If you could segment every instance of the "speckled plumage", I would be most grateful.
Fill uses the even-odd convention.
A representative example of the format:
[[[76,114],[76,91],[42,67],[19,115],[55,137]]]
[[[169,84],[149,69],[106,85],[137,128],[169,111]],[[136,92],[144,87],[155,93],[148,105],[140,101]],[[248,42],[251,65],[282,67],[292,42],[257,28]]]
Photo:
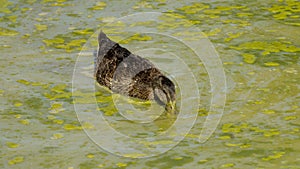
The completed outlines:
[[[121,47],[118,43],[112,41],[101,31],[98,37],[99,47],[95,61],[95,78],[99,84],[107,87],[114,92],[133,97],[145,100],[156,100],[159,104],[166,105],[170,102],[175,103],[175,86],[172,81],[168,78],[157,68],[148,60],[137,55],[133,54],[125,48]]]

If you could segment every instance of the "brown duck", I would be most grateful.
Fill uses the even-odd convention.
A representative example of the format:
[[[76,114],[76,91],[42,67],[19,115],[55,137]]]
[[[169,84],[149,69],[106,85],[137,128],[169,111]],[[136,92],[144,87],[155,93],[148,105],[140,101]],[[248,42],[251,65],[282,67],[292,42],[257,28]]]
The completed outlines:
[[[117,43],[111,40],[101,31],[98,37],[99,48],[95,57],[95,70],[94,75],[98,83],[103,86],[108,87],[111,91],[132,97],[138,98],[144,100],[155,100],[159,104],[165,106],[166,111],[173,111],[175,106],[175,86],[172,81],[168,78],[157,68],[148,60],[137,55],[133,54],[127,49],[122,47]]]

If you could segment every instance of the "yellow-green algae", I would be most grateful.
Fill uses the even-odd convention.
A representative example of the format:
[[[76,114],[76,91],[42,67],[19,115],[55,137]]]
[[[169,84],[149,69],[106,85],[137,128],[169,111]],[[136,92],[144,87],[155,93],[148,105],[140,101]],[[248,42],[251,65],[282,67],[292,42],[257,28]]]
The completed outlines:
[[[266,157],[263,157],[262,160],[265,161],[273,160],[281,158],[285,153],[286,152],[280,151],[276,152],[278,151],[274,151],[273,154]]]
[[[64,137],[64,134],[60,133],[54,133],[51,138],[51,139],[55,140],[60,139]]]
[[[19,146],[19,144],[12,142],[6,142],[7,147],[12,148],[18,148]]]
[[[263,134],[263,136],[267,137],[271,137],[275,136],[280,135],[280,131],[279,130],[275,128],[267,129],[262,129],[256,126],[252,126],[246,123],[243,123],[239,125],[231,123],[225,123],[227,124],[223,124],[222,128],[222,132],[225,133],[240,133],[244,131],[254,131],[254,132]],[[237,145],[235,146],[240,146],[238,145]]]
[[[208,36],[214,36],[221,32],[221,29],[217,28],[213,29],[207,32],[204,32],[206,36],[210,37]]]
[[[143,26],[144,27],[153,27],[157,26],[157,22],[153,21],[143,21],[139,22],[136,22],[129,25],[131,27]]]
[[[67,52],[79,51],[83,49],[83,45],[85,44],[87,40],[84,38],[80,38],[83,37],[93,34],[95,32],[91,29],[85,29],[83,30],[73,30],[73,32],[68,35],[56,35],[54,38],[50,39],[45,39],[43,40],[44,44],[48,47],[59,49],[63,49]],[[68,38],[68,36],[70,36],[75,39],[72,39]],[[70,35],[72,34],[73,36]]]
[[[150,9],[154,8],[154,6],[148,2],[144,1],[139,1],[141,2],[137,2],[136,5],[135,5],[131,8],[135,9],[148,8],[150,8]]]
[[[30,124],[30,120],[26,119],[23,119],[19,120],[20,123],[24,125],[29,125]]]
[[[44,88],[48,88],[49,86],[49,84],[45,84],[40,82],[34,82],[28,81],[24,79],[20,79],[16,81],[21,84],[23,84],[28,86],[29,85],[36,86],[40,86]]]
[[[49,113],[54,114],[56,114],[64,111],[65,110],[62,105],[62,103],[57,102],[53,102],[55,103],[52,103],[51,107],[49,109]]]
[[[46,39],[42,41],[48,46],[57,45],[58,44],[62,44],[66,41],[62,38],[56,38],[52,39]]]
[[[59,124],[60,125],[64,123],[64,120],[60,119],[59,120],[56,116],[52,115],[48,115],[47,118],[48,120],[55,124]]]
[[[196,3],[191,4],[193,5],[182,6],[184,7],[177,8],[177,10],[181,11],[186,14],[194,14],[198,13],[198,12],[208,8],[210,7],[209,5],[198,2]]]
[[[22,156],[17,156],[8,161],[9,166],[10,165],[14,165],[20,163],[22,163],[24,161],[24,157]]]
[[[235,166],[235,164],[233,163],[227,163],[220,166],[222,168],[230,168]]]
[[[60,3],[68,1],[66,0],[42,0],[43,3],[53,2]]]
[[[122,163],[120,162],[115,165],[120,168],[122,167],[126,167],[128,165],[126,163]]]
[[[284,20],[289,19],[289,21],[284,23],[297,26],[300,26],[299,17],[300,17],[299,12],[300,14],[300,2],[296,0],[287,0],[285,1],[281,1],[281,5],[280,3],[272,5],[271,7],[265,8],[267,10],[273,13],[273,17],[278,20]]]
[[[123,44],[127,44],[131,42],[132,41],[136,40],[137,41],[147,41],[152,40],[152,37],[147,35],[135,34],[134,35],[126,39],[120,41],[119,43]]]
[[[137,153],[133,153],[131,154],[125,154],[122,156],[126,157],[133,158],[138,158],[146,156],[148,154]]]
[[[1,27],[0,28],[0,36],[14,36],[19,34],[19,32],[12,30]]]
[[[176,143],[170,140],[160,140],[156,141],[145,141],[139,142],[147,146],[159,145],[172,144]]]
[[[269,114],[275,114],[275,111],[273,110],[266,109],[262,111],[264,112],[262,113]]]
[[[47,25],[39,24],[35,24],[36,29],[39,31],[44,31],[48,29],[48,26]]]
[[[12,15],[8,16],[4,16],[4,17],[0,19],[0,21],[6,21],[14,23],[18,22],[17,21],[17,15]]]
[[[88,9],[93,10],[102,10],[103,9],[108,5],[104,2],[97,2],[95,5]]]
[[[234,33],[230,32],[229,31],[228,35],[227,39],[226,37],[224,41],[227,42],[231,41],[232,40],[241,36],[242,34],[243,36],[243,32]]]
[[[90,153],[85,156],[88,158],[94,158],[95,156],[96,155]]]
[[[23,105],[23,103],[19,102],[18,102],[14,103],[14,105],[15,107],[19,107]]]
[[[159,29],[163,29],[161,30],[168,29],[174,29],[180,27],[189,27],[194,25],[191,20],[186,19],[186,17],[180,14],[175,13],[171,12],[167,13],[165,13],[157,18],[161,20],[161,21],[157,27]]]
[[[288,116],[284,117],[284,120],[289,121],[297,119],[297,116]]]
[[[282,52],[280,51],[287,52],[292,52],[290,53],[299,52],[300,50],[300,48],[293,45],[288,45],[284,43],[276,41],[271,42],[261,41],[253,41],[251,42],[247,42],[240,44],[237,46],[231,46],[230,48],[238,50],[261,50],[263,55],[267,55],[271,53]]]
[[[69,131],[76,130],[88,129],[92,129],[95,127],[91,124],[86,122],[81,125],[77,124],[66,124],[63,126],[65,130]]]
[[[243,61],[246,63],[252,64],[255,63],[256,59],[255,55],[246,53],[244,53],[243,55],[242,53],[243,59]]]
[[[66,0],[43,0],[42,3],[45,4],[50,4],[52,6],[56,7],[57,6],[62,7],[67,6],[69,5],[65,2],[69,2]]]
[[[13,5],[13,3],[7,0],[1,0],[0,12],[3,13],[5,13],[8,14],[13,12],[8,8],[12,5]]]
[[[263,64],[266,66],[273,67],[281,65],[279,63],[275,62],[267,62]]]
[[[89,28],[81,30],[74,30],[73,33],[79,35],[90,35],[94,33],[94,30]]]

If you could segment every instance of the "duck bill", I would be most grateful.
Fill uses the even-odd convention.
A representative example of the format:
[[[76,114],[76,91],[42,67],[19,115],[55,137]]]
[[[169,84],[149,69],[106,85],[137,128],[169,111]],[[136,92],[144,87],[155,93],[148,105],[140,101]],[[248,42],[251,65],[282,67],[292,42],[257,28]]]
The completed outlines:
[[[171,113],[175,112],[176,102],[174,101],[170,101],[166,106],[166,111]]]

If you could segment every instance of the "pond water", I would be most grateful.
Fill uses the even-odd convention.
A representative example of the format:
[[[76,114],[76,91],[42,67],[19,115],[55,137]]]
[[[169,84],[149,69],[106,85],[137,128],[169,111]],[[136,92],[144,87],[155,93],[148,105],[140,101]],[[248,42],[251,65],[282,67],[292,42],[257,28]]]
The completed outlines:
[[[1,65],[0,94],[1,98],[0,129],[1,133],[0,146],[0,168],[64,168],[68,169],[113,168],[285,168],[292,169],[300,168],[300,98],[299,94],[300,80],[300,2],[296,0],[261,1],[239,0],[188,1],[154,0],[131,1],[27,0],[0,0],[0,35]],[[93,53],[97,48],[97,33],[102,29],[108,36],[133,52],[149,59],[177,84],[177,109],[182,110],[177,117],[156,113],[160,108],[151,103],[128,99],[95,85],[93,78]],[[224,111],[222,105],[215,105],[214,100],[222,104],[226,96]],[[207,131],[208,135],[198,138],[203,131]],[[109,127],[124,135],[114,134]],[[127,136],[134,139],[128,140],[120,136]],[[140,110],[140,114],[131,110]],[[131,103],[131,108],[124,102]],[[149,109],[157,110],[149,113]]]

